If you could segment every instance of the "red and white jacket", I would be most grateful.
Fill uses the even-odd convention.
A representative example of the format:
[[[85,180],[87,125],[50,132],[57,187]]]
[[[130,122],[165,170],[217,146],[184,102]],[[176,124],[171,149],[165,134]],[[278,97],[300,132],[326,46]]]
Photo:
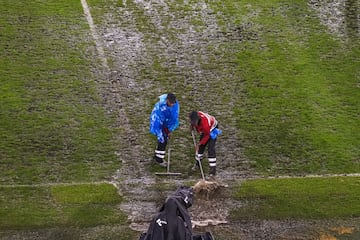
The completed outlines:
[[[200,142],[199,141],[199,145],[205,145],[209,139],[210,137],[210,132],[216,127],[218,123],[216,119],[212,116],[206,113],[199,111],[198,110],[198,115],[200,118],[199,124],[195,126],[195,127],[197,131],[198,132],[203,135],[203,136]]]

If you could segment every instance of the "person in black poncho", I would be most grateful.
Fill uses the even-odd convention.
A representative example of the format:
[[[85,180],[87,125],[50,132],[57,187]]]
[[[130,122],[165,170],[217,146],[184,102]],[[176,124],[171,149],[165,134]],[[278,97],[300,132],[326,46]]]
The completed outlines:
[[[176,192],[168,197],[158,213],[152,220],[149,227],[147,232],[140,235],[140,240],[215,240],[210,232],[206,232],[205,234],[195,235],[192,233],[192,229],[191,220],[188,210],[188,208],[192,206],[193,200],[193,189],[190,187],[182,186],[177,189]]]

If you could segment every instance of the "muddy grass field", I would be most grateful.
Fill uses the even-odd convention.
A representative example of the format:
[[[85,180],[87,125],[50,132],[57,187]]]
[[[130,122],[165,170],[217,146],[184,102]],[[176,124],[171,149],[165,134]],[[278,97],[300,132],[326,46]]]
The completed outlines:
[[[101,102],[108,115],[115,116],[112,128],[118,133],[115,137],[115,156],[121,167],[105,179],[117,187],[119,194],[126,199],[118,208],[127,214],[129,226],[109,225],[85,228],[55,228],[39,230],[2,231],[2,239],[127,239],[121,233],[130,232],[128,239],[137,239],[141,232],[146,230],[151,219],[168,195],[181,185],[193,185],[201,178],[200,173],[191,171],[193,164],[193,144],[187,121],[187,113],[193,110],[200,110],[215,115],[223,132],[217,143],[218,172],[217,179],[228,186],[205,198],[198,196],[190,210],[192,220],[196,223],[195,232],[212,231],[218,240],[246,239],[317,239],[322,240],[345,239],[360,239],[359,217],[342,219],[310,220],[293,219],[267,220],[257,219],[232,220],[231,211],[242,207],[245,203],[233,197],[234,188],[246,180],[274,176],[304,176],[308,174],[340,174],[359,173],[359,152],[356,148],[356,137],[345,142],[340,146],[328,142],[328,148],[335,146],[334,152],[324,153],[308,143],[296,137],[304,130],[285,133],[281,129],[298,129],[297,121],[308,121],[302,108],[303,102],[283,108],[288,113],[281,115],[274,134],[266,134],[265,129],[273,127],[267,122],[276,121],[277,112],[270,113],[261,107],[262,102],[249,102],[249,96],[257,96],[267,102],[292,101],[288,96],[292,91],[285,92],[278,100],[276,94],[281,85],[254,80],[247,76],[262,79],[269,69],[276,72],[276,66],[268,66],[259,60],[251,62],[257,53],[271,52],[272,44],[279,50],[284,43],[288,47],[280,57],[279,69],[296,60],[307,63],[292,45],[291,38],[296,38],[295,44],[305,48],[306,34],[319,28],[331,44],[352,50],[351,43],[359,40],[359,4],[353,3],[357,21],[347,17],[347,1],[309,1],[305,3],[273,2],[260,6],[250,1],[219,2],[199,1],[157,1],[82,0],[81,5],[90,31],[85,35],[88,42],[95,42],[86,54],[94,61],[91,70]],[[165,171],[151,161],[157,139],[148,133],[148,117],[158,96],[167,92],[175,92],[181,106],[180,127],[174,132],[171,141],[171,171],[182,172],[181,176],[163,177],[155,176],[155,172]],[[273,22],[292,17],[296,18],[295,22],[264,23],[259,20],[263,13],[274,16]],[[356,94],[354,99],[341,99],[339,104],[350,105],[347,111],[357,113]],[[265,69],[252,75],[251,68],[242,68],[241,64],[248,62],[254,68]],[[263,86],[272,90],[265,97],[260,94]],[[359,73],[355,66],[350,66],[351,77]],[[322,99],[309,99],[317,104],[327,106]],[[264,54],[270,63],[278,55]],[[313,90],[305,89],[297,101]],[[294,75],[301,75],[301,70],[292,68]],[[323,160],[336,153],[335,160]],[[253,129],[249,127],[254,121],[259,121]],[[276,142],[275,138],[285,138],[284,142]],[[253,81],[254,89],[250,89],[247,84]],[[346,153],[342,154],[336,151],[342,147]],[[324,59],[333,57],[330,50]],[[205,160],[204,169],[207,175],[208,167]],[[349,121],[348,125],[355,126],[355,121]],[[287,39],[284,32],[293,34]],[[310,29],[314,21],[319,25]],[[315,156],[313,161],[303,158]],[[341,163],[340,158],[351,159]],[[300,88],[299,83],[289,83]],[[281,146],[285,142],[291,147]]]
[[[239,180],[258,176],[251,161],[244,157],[240,130],[232,118],[237,101],[243,93],[241,89],[242,79],[236,79],[236,69],[232,66],[236,61],[234,53],[238,51],[237,47],[242,43],[259,41],[261,28],[254,27],[252,21],[246,21],[239,26],[232,25],[231,20],[226,24],[220,26],[218,22],[220,12],[215,12],[207,2],[198,1],[183,5],[170,4],[160,1],[139,1],[134,3],[128,2],[101,5],[102,10],[93,9],[93,13],[102,12],[97,28],[104,40],[105,55],[111,59],[110,69],[114,69],[108,77],[111,84],[111,94],[108,93],[111,107],[118,106],[121,114],[125,108],[126,121],[130,124],[143,127],[141,131],[129,128],[124,136],[131,136],[122,141],[130,143],[127,152],[130,160],[122,160],[125,166],[117,176],[127,183],[120,188],[132,199],[122,208],[131,215],[136,227],[141,228],[141,220],[146,219],[155,208],[149,203],[148,199],[160,197],[160,203],[167,195],[150,189],[152,185],[163,181],[163,179],[154,178],[151,172],[152,166],[150,162],[151,154],[155,141],[147,136],[147,119],[142,114],[149,111],[156,100],[154,96],[169,91],[175,92],[182,103],[181,125],[180,130],[174,134],[172,145],[173,164],[171,169],[185,173],[186,181],[194,179],[194,174],[188,172],[193,163],[188,159],[191,138],[187,134],[186,113],[193,109],[200,109],[210,112],[218,117],[221,127],[225,133],[218,142],[219,168],[219,178],[231,184],[234,179]],[[298,221],[293,220],[283,221],[248,221],[201,228],[200,230],[210,229],[226,237],[219,239],[331,239],[332,235],[342,235],[334,230],[343,226],[357,225],[357,220],[346,222]],[[242,203],[229,199],[229,193],[223,192],[217,198],[210,201],[199,200],[192,209],[193,221],[201,221],[212,220],[221,222],[227,220],[230,209],[240,207]],[[309,8],[315,9],[320,19],[325,20],[330,15],[339,22],[324,22],[333,34],[344,37],[345,27],[340,19],[344,17],[344,11],[341,7],[343,3],[319,3],[314,1],[309,3]],[[273,10],[279,14],[284,14],[291,6],[284,4],[278,9]],[[184,177],[169,177],[164,181],[172,184],[177,181],[183,181]],[[120,104],[134,98],[137,104]],[[255,11],[249,13],[248,19],[259,13]],[[332,14],[331,9],[342,17]],[[144,197],[144,191],[149,198]]]
[[[106,76],[111,85],[103,94],[107,96],[109,107],[119,113],[120,124],[125,126],[125,135],[121,142],[127,143],[126,154],[119,157],[124,165],[117,175],[120,180],[120,189],[130,200],[121,208],[130,215],[133,229],[145,231],[150,218],[168,192],[176,186],[188,181],[195,181],[199,174],[190,172],[191,139],[187,130],[186,113],[194,109],[200,109],[211,113],[218,117],[223,134],[218,142],[219,168],[218,178],[228,183],[258,176],[253,163],[244,156],[240,131],[233,117],[235,107],[242,94],[242,79],[237,79],[234,66],[236,61],[234,53],[240,50],[239,45],[248,42],[257,42],[261,36],[261,27],[249,21],[257,12],[250,12],[245,21],[238,26],[234,26],[230,20],[223,25],[219,25],[220,11],[214,11],[206,1],[198,1],[185,4],[168,4],[162,1],[124,1],[123,3],[107,1],[92,6],[92,12],[97,20],[96,29],[103,38],[98,44],[104,46],[106,59],[110,59],[108,67],[111,71]],[[214,231],[219,239],[335,239],[358,238],[358,219],[340,221],[255,220],[223,223],[228,221],[230,209],[239,208],[243,203],[232,200],[230,192],[225,190],[211,200],[197,199],[191,212],[194,221],[199,221],[205,226],[195,229],[199,231]],[[181,104],[181,127],[174,135],[172,146],[172,170],[183,172],[183,177],[158,178],[153,175],[154,168],[151,162],[151,153],[154,147],[154,139],[147,135],[148,119],[144,117],[144,112],[149,112],[156,100],[156,96],[168,91],[176,93]],[[308,6],[317,12],[320,19],[325,21],[329,14],[339,22],[324,22],[334,36],[344,37],[345,27],[340,19],[344,17],[343,3],[320,3],[313,1]],[[153,188],[154,184],[163,183],[176,185],[164,192]],[[274,10],[278,14],[284,14],[290,6],[285,4]],[[334,13],[328,12],[335,7],[339,8]],[[134,103],[128,104],[130,98]]]

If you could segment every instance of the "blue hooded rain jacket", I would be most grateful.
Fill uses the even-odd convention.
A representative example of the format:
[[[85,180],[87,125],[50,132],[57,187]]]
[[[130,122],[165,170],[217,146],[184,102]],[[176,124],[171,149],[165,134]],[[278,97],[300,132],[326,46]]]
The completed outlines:
[[[166,102],[167,94],[162,94],[164,95],[159,96],[159,101],[155,105],[151,113],[150,118],[150,133],[157,136],[158,142],[164,143],[167,138],[167,134],[165,132],[166,128],[171,132],[178,128],[179,124],[179,116],[180,106],[178,101],[171,107],[167,106]]]

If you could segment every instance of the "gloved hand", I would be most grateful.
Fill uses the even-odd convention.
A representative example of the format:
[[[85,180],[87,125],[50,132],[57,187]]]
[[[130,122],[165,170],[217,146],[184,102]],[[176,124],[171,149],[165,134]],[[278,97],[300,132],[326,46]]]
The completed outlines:
[[[163,128],[164,132],[167,136],[168,139],[172,138],[171,137],[171,133],[168,128]]]
[[[199,155],[197,151],[195,155],[195,160],[197,161],[201,161],[201,156],[200,153]]]

